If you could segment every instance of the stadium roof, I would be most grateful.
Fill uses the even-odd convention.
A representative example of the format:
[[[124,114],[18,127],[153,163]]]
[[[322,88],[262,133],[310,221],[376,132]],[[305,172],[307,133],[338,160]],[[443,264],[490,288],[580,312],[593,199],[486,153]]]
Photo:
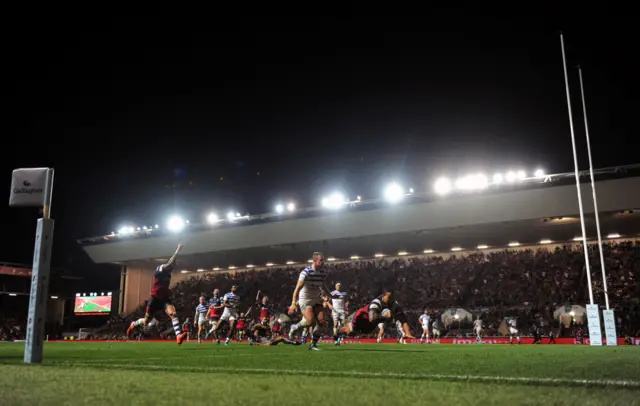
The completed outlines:
[[[268,222],[250,222],[244,226],[215,227],[187,229],[181,233],[124,237],[104,237],[101,244],[83,242],[83,248],[96,263],[115,263],[151,266],[163,261],[173,250],[178,240],[186,243],[180,266],[188,270],[256,266],[263,266],[268,263],[306,262],[312,251],[321,251],[329,256],[346,259],[352,256],[372,257],[376,254],[396,255],[400,252],[421,253],[425,250],[448,251],[456,247],[472,249],[480,245],[505,248],[511,241],[530,245],[546,238],[557,242],[570,241],[581,235],[578,214],[575,185],[547,187],[555,182],[543,182],[532,188],[502,190],[492,193],[482,192],[380,207],[374,206],[367,210],[345,210],[319,215]],[[640,177],[612,179],[597,182],[603,235],[614,233],[624,236],[636,236],[640,228]],[[582,191],[587,217],[587,237],[596,237],[591,190],[583,184]],[[615,175],[616,171],[600,173],[604,177]]]

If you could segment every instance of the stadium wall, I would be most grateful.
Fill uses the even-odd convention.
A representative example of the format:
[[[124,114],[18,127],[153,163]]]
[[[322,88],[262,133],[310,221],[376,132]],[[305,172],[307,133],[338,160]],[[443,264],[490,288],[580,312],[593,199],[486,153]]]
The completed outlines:
[[[386,208],[355,212],[346,210],[314,218],[295,219],[265,224],[233,227],[202,232],[114,242],[82,247],[95,263],[123,262],[166,257],[167,252],[172,252],[180,239],[186,244],[182,255],[187,255],[307,242],[379,235],[496,223],[511,222],[556,217],[574,216],[578,214],[576,189],[574,185],[495,193],[480,193],[447,197],[430,203],[407,205],[402,204]],[[601,212],[613,212],[640,208],[640,177],[597,182],[599,208]],[[585,213],[593,213],[593,202],[589,185],[581,185]]]

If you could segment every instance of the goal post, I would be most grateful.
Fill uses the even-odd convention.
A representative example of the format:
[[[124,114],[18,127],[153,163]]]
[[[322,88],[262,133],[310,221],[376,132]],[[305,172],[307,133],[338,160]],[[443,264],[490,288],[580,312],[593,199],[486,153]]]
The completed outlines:
[[[24,363],[28,364],[41,363],[43,355],[43,345],[50,270],[50,266],[54,226],[54,220],[50,218],[54,173],[53,168],[22,168],[13,170],[9,203],[9,207],[42,207],[42,216],[37,221],[29,302]]]

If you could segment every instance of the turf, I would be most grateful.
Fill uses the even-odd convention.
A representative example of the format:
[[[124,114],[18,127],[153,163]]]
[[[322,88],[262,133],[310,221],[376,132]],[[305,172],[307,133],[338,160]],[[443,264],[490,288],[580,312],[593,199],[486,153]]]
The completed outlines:
[[[517,405],[640,405],[640,347],[594,348],[587,346],[429,345],[350,344],[337,348],[326,342],[320,352],[310,351],[304,346],[251,347],[244,343],[233,343],[230,347],[190,343],[178,346],[174,343],[46,343],[45,360],[41,366],[22,365],[23,345],[14,343],[0,344],[0,403],[10,405],[168,405],[184,404],[267,405],[341,404],[370,406],[379,404],[482,405],[498,404]]]

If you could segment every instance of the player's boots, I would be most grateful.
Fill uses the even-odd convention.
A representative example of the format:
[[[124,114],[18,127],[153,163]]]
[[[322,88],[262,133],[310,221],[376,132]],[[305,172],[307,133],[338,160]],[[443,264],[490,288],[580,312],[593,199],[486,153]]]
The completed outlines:
[[[127,330],[126,334],[129,338],[132,335],[135,329],[135,322],[131,322],[131,323]]]
[[[184,333],[184,332],[177,336],[176,341],[178,345],[181,345],[183,343],[187,336],[187,333]]]

